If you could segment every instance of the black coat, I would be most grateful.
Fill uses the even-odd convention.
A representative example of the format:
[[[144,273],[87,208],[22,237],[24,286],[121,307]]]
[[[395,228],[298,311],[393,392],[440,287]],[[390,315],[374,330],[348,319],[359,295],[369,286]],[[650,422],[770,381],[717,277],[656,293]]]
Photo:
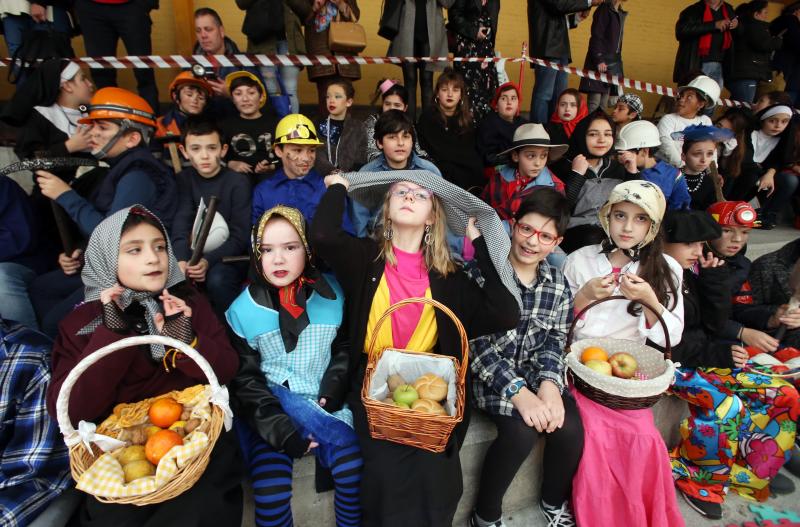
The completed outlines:
[[[448,10],[448,21],[447,28],[470,40],[476,40],[477,33],[479,28],[478,20],[482,11],[481,0],[455,0],[455,2]],[[500,0],[488,0],[487,4],[487,8],[490,18],[491,31],[488,37],[494,46],[497,31],[500,7]]]
[[[557,58],[567,57],[570,63],[572,61],[566,16],[574,13],[589,10],[586,0],[528,0],[527,8],[529,39],[529,56],[540,58]],[[574,23],[569,24],[574,28]]]
[[[609,74],[624,75],[621,55],[624,23],[628,13],[620,7],[615,11],[611,2],[604,2],[594,11],[591,29],[591,36],[584,64],[584,69],[597,70],[597,64],[606,63]],[[618,94],[618,87],[585,77],[581,79],[579,88],[581,92],[590,93],[607,93]]]
[[[786,90],[796,90],[800,89],[800,45],[800,20],[796,17],[790,14],[785,14],[774,20],[770,25],[770,30],[773,35],[782,35],[782,46],[775,54],[773,60],[773,65],[775,69],[782,72],[786,81]]]
[[[755,19],[750,16],[739,18],[739,25],[733,33],[735,53],[730,53],[726,56],[725,71],[725,80],[747,80],[772,81],[772,72],[771,57],[773,52],[780,48],[782,44],[782,38],[770,34],[769,23]]]
[[[699,41],[702,36],[711,33],[717,32],[714,22],[702,22],[706,4],[704,0],[701,0],[689,6],[680,13],[675,29],[675,34],[679,44],[674,66],[673,81],[680,83],[687,81],[686,76],[693,72],[701,69],[701,61],[698,51]],[[730,16],[734,17],[734,8],[725,1],[723,4],[727,9]]]

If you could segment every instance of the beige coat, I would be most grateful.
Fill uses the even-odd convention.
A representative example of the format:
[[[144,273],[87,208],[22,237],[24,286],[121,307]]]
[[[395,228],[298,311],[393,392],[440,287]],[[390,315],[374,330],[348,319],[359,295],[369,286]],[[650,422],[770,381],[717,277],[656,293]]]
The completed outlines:
[[[309,79],[314,82],[318,82],[326,77],[339,76],[353,80],[357,80],[361,78],[360,66],[356,64],[343,65],[339,64],[327,66],[322,65],[308,67],[308,73]],[[310,55],[333,55],[328,45],[328,29],[319,33],[314,30],[314,18],[313,13],[306,18],[305,25],[305,40],[307,53]],[[353,13],[356,22],[360,17],[360,10],[356,0],[346,0]],[[342,21],[350,20],[342,16]]]
[[[429,50],[429,56],[448,56],[449,52],[443,13],[443,8],[448,9],[454,4],[455,0],[426,0],[426,15]],[[388,56],[413,56],[414,48],[414,31],[416,8],[416,0],[404,0],[398,34],[390,44],[388,51]],[[449,64],[445,62],[426,63],[426,71],[441,71]]]

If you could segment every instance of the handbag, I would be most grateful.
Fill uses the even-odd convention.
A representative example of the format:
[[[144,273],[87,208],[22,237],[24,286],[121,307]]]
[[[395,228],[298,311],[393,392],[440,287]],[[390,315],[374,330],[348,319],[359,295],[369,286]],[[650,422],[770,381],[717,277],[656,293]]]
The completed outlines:
[[[261,42],[272,36],[282,34],[284,30],[284,11],[283,0],[256,0],[252,6],[247,10],[242,27],[242,31],[251,41],[256,43]]]
[[[59,58],[71,58],[75,56],[70,40],[69,34],[56,31],[52,29],[42,30],[31,29],[26,31],[23,35],[21,44],[13,55],[7,78],[10,83],[15,84],[30,71],[36,68],[39,59],[43,60]]]
[[[367,44],[366,33],[362,25],[353,21],[340,21],[340,14],[337,14],[336,20],[331,21],[329,28],[328,41],[329,49],[333,52],[337,52],[349,54],[357,54],[365,49]]]
[[[270,104],[278,116],[282,118],[292,113],[291,108],[291,103],[290,98],[285,89],[280,72],[279,67],[275,67],[274,70],[276,80],[281,92],[280,94],[270,94],[268,91],[268,96]]]
[[[391,41],[396,37],[399,31],[402,18],[403,0],[384,0],[382,12],[379,24],[378,35],[381,37]]]

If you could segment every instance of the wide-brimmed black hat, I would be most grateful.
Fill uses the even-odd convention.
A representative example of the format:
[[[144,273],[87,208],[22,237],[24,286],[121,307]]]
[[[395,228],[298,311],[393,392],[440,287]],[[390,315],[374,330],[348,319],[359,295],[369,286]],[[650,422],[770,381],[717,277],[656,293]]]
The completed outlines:
[[[722,231],[721,227],[708,212],[704,211],[692,210],[685,209],[683,210],[669,210],[665,215],[662,226],[666,241],[669,243],[691,243],[701,241],[708,241],[718,238],[722,235]]]

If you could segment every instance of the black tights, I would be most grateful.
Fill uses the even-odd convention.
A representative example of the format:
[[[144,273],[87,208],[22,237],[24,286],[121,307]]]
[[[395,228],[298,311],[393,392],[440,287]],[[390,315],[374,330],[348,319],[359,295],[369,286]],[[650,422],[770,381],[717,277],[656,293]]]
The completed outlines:
[[[502,516],[502,499],[520,467],[535,446],[540,434],[535,428],[527,426],[519,417],[489,415],[490,419],[497,425],[498,436],[489,448],[483,465],[478,496],[475,511],[480,518],[489,521],[494,521]],[[558,506],[570,498],[573,477],[578,467],[584,444],[584,429],[574,400],[568,396],[562,396],[565,410],[565,418],[563,427],[547,435],[543,463],[542,500],[550,505]]]
[[[407,113],[416,123],[416,99],[418,77],[421,91],[421,107],[424,109],[431,105],[433,100],[433,71],[426,71],[426,63],[421,62],[417,63],[403,63],[402,68],[404,83],[409,95],[408,108]],[[427,56],[429,47],[426,43],[415,42],[414,47],[415,56]]]

